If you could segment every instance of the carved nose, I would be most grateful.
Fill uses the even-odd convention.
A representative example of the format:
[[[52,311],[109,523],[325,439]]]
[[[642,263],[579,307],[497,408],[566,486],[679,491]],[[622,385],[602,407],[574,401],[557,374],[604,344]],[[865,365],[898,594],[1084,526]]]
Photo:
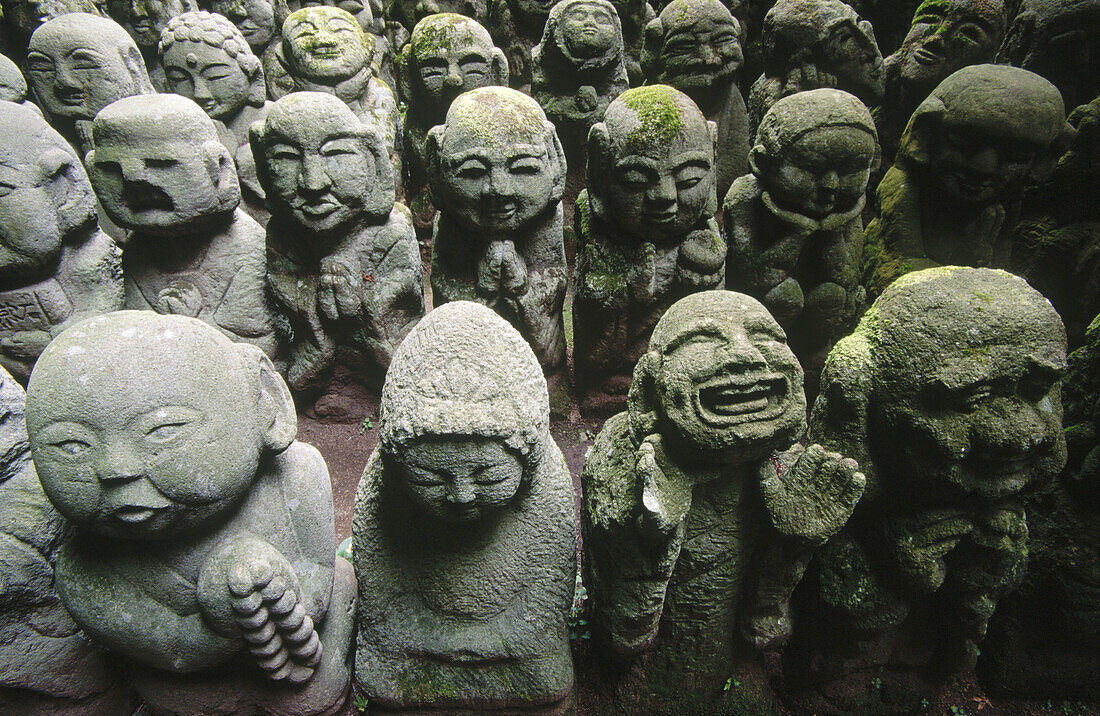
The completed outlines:
[[[819,183],[819,187],[822,191],[830,193],[835,193],[839,186],[839,179],[838,174],[835,170],[831,170],[822,176]]]
[[[994,402],[985,410],[981,420],[974,420],[972,431],[972,442],[977,446],[986,448],[984,452],[994,457],[1021,456],[1029,454],[1045,443],[1048,438],[1048,427],[1038,414],[1036,408],[1022,400],[1005,398]]]
[[[322,165],[320,158],[307,156],[303,158],[301,171],[299,175],[299,183],[300,187],[308,191],[322,191],[330,184],[327,172]]]
[[[660,179],[651,191],[649,197],[652,204],[660,206],[667,206],[675,203],[677,199],[677,193],[675,180],[670,176],[665,176]]]
[[[194,98],[196,101],[212,99],[212,95],[205,82],[197,76],[194,81],[193,92]]]
[[[467,505],[473,502],[474,498],[474,494],[472,486],[469,482],[461,480],[455,480],[452,484],[448,495],[451,503],[458,505]]]
[[[995,175],[999,167],[999,155],[997,150],[992,147],[988,147],[971,155],[969,163],[970,168],[975,171],[988,175]]]

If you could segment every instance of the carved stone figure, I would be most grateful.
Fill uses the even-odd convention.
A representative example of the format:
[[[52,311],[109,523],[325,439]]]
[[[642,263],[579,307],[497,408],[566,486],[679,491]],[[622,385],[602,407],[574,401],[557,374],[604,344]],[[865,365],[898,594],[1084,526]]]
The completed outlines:
[[[0,54],[0,100],[12,102],[19,104],[25,104],[37,111],[37,107],[27,100],[27,93],[28,89],[26,81],[18,67],[6,56]]]
[[[264,58],[268,49],[279,36],[279,28],[276,27],[272,2],[268,0],[210,0],[208,4],[211,12],[217,13],[228,19],[240,32],[257,58]]]
[[[876,130],[869,111],[856,97],[840,90],[816,89],[782,98],[766,113],[758,129],[751,159],[753,174],[737,179],[723,203],[726,240],[729,244],[726,286],[758,298],[786,331],[791,347],[806,372],[807,394],[816,397],[817,381],[826,356],[834,343],[850,331],[864,307],[866,292],[859,284],[864,232],[861,217],[869,175],[876,150]]]
[[[686,95],[664,84],[628,90],[610,105],[603,122],[595,125],[589,137],[587,187],[577,200],[575,225],[579,233],[573,307],[575,382],[582,411],[607,417],[623,409],[635,362],[646,352],[651,332],[662,314],[676,301],[691,292],[723,286],[726,247],[713,218],[717,205],[715,190],[715,127]]]
[[[344,701],[350,683],[345,659],[354,631],[355,582],[350,565],[336,556],[331,485],[323,457],[312,447],[294,440],[298,424],[288,390],[268,359],[255,346],[236,344],[205,323],[186,317],[125,310],[79,323],[58,337],[41,357],[27,389],[27,426],[36,468],[46,495],[72,527],[61,544],[56,566],[56,588],[64,606],[90,639],[125,658],[134,687],[155,713],[187,715],[199,713],[330,714]]]
[[[510,70],[510,86],[525,92],[530,92],[533,74],[532,50],[540,42],[550,11],[559,0],[487,0],[488,14],[484,24],[496,42],[505,52]]]
[[[431,129],[425,144],[431,194],[438,212],[432,244],[431,287],[435,305],[461,299],[485,303],[509,320],[530,343],[550,382],[552,410],[566,411],[565,338],[562,312],[567,284],[561,201],[567,168],[564,153],[552,126],[535,100],[513,89],[486,86],[463,94],[451,104],[445,124]]]
[[[4,45],[4,53],[20,59],[25,52],[29,39],[35,30],[46,21],[67,13],[82,12],[97,15],[102,14],[96,3],[91,0],[1,0],[0,4],[3,20],[0,36]]]
[[[198,10],[195,0],[105,0],[106,13],[119,23],[133,38],[140,50],[155,88],[162,91],[165,87],[164,78],[157,60],[159,45],[162,33],[171,19],[186,12]]]
[[[646,0],[612,0],[612,4],[615,8],[621,22],[624,45],[624,58],[630,86],[640,86],[645,79],[641,64],[641,60],[645,38],[645,29],[649,22],[657,17],[652,4]]]
[[[764,115],[779,98],[802,91],[820,88],[837,88],[853,94],[870,107],[879,104],[884,94],[884,64],[870,23],[863,19],[848,5],[838,0],[779,0],[765,16],[762,34],[764,72],[751,87],[748,103],[752,126],[756,127]]]
[[[999,270],[943,267],[908,274],[891,285],[878,299],[853,334],[836,345],[825,367],[821,394],[811,416],[811,439],[856,458],[867,476],[867,493],[847,526],[815,561],[813,615],[806,628],[816,630],[810,664],[825,683],[870,673],[886,677],[915,672],[934,683],[942,676],[973,667],[989,619],[1001,597],[1015,586],[1026,568],[1029,531],[1020,495],[1056,476],[1066,461],[1059,379],[1066,368],[1065,331],[1052,306],[1022,279]],[[881,695],[897,700],[925,696],[918,682],[905,690],[883,684]]]
[[[614,689],[630,703],[646,703],[648,708],[685,712],[736,695],[744,713],[768,712],[770,690],[761,676],[758,649],[778,646],[790,632],[788,601],[814,551],[843,526],[863,491],[864,478],[853,461],[814,445],[804,448],[796,442],[806,427],[801,367],[784,341],[783,331],[758,302],[748,296],[725,291],[704,291],[685,297],[672,306],[656,326],[647,352],[638,362],[626,410],[607,421],[586,458],[582,476],[584,544],[587,556],[585,580],[590,597],[593,639],[607,657],[627,662]],[[727,678],[738,680],[738,689],[722,691]]]
[[[47,119],[83,156],[91,149],[91,121],[99,111],[116,100],[129,96],[152,93],[153,89],[141,54],[133,40],[120,25],[111,19],[85,13],[70,13],[47,21],[32,35],[28,48],[26,64],[26,76]]]
[[[31,108],[0,101],[0,365],[24,385],[37,358],[50,340],[72,323],[96,314],[121,309],[123,291],[120,250],[97,225],[95,196],[79,158],[69,144]]]
[[[532,93],[554,125],[570,163],[582,167],[589,129],[602,118],[610,102],[628,88],[621,26],[615,7],[607,0],[563,0],[554,5],[549,14],[541,41],[532,52],[533,73]]]
[[[913,114],[902,138],[896,162],[878,186],[879,214],[866,228],[864,254],[864,284],[873,298],[902,273],[937,265],[1008,267],[1011,245],[1001,230],[1013,226],[1023,185],[1047,174],[1072,137],[1058,90],[1046,79],[1022,69],[1000,65],[974,65],[958,71],[942,82]]]
[[[275,103],[263,124],[254,126],[252,141],[260,176],[266,187],[274,221],[268,223],[268,286],[281,320],[277,323],[289,348],[288,382],[294,391],[312,391],[322,388],[337,360],[363,377],[379,379],[389,365],[394,350],[424,311],[422,264],[408,209],[394,202],[394,183],[386,149],[380,137],[335,97],[318,92],[293,93]]]
[[[916,10],[908,33],[899,49],[885,59],[885,98],[874,112],[885,165],[892,164],[904,128],[913,112],[944,79],[963,67],[992,62],[1005,34],[1005,9],[1003,0],[925,0]]]
[[[523,338],[511,326],[482,305],[461,301],[434,309],[409,335],[395,354],[381,397],[380,443],[368,462],[356,496],[352,549],[361,593],[354,677],[374,708],[493,711],[559,713],[573,685],[573,668],[565,621],[572,603],[576,571],[576,521],[572,482],[561,453],[549,432],[548,395],[540,366]]]
[[[433,14],[455,14],[468,17],[484,27],[487,21],[489,0],[388,0],[385,16],[386,24],[386,33],[389,45],[397,50],[398,57],[409,40],[410,34],[420,21]]]
[[[742,59],[742,31],[739,23],[720,0],[673,0],[647,27],[642,63],[648,82],[652,84],[667,84],[687,94],[700,108],[708,120],[715,122],[718,128],[717,159],[717,188],[719,197],[723,197],[734,180],[749,171],[748,158],[751,131],[747,110],[738,85]]]
[[[116,224],[131,231],[123,253],[126,308],[192,316],[213,325],[234,340],[252,343],[273,357],[276,347],[271,314],[264,297],[265,274],[264,229],[238,207],[241,198],[235,167],[210,118],[192,101],[173,94],[125,97],[97,114],[93,128],[94,150],[88,156],[91,180],[104,210]]]

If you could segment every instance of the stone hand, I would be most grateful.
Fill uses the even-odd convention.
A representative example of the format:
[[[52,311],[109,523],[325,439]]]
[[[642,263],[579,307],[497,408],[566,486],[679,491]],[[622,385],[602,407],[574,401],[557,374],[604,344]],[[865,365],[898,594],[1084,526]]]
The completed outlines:
[[[628,274],[627,278],[629,291],[634,301],[639,302],[651,301],[656,294],[656,253],[655,246],[649,242],[644,242],[641,247],[636,262]]]
[[[890,519],[886,530],[888,547],[903,576],[912,587],[924,593],[934,592],[942,585],[947,575],[946,556],[954,550],[964,538],[975,530],[974,522],[957,510],[930,510],[916,515],[896,516]]]
[[[1021,577],[1028,555],[1027,542],[1029,533],[1023,508],[1018,506],[997,509],[976,519],[976,529],[969,535],[966,547],[974,556],[957,570],[963,589],[969,592],[996,594],[1010,588],[1016,577]]]
[[[720,237],[708,230],[697,230],[689,233],[681,246],[677,259],[677,272],[680,283],[692,289],[701,289],[715,287],[718,283],[719,273],[725,264],[725,256],[724,245]]]
[[[504,241],[501,259],[501,287],[504,295],[514,298],[520,296],[526,291],[528,280],[526,265],[523,259],[516,251],[513,241]]]
[[[660,435],[650,435],[642,442],[636,453],[636,487],[639,497],[638,528],[658,571],[670,570],[678,555],[684,532],[687,513],[690,509],[692,496],[691,486],[684,475],[676,470],[664,470],[660,464],[667,464]]]
[[[0,350],[6,355],[19,359],[35,359],[41,354],[51,339],[51,335],[45,331],[35,330],[28,331],[17,331],[0,338]]]
[[[182,315],[190,317],[197,317],[203,306],[203,302],[201,294],[195,286],[188,282],[177,282],[164,289],[158,295],[154,307],[159,313]]]
[[[841,529],[848,520],[866,485],[866,480],[855,461],[815,444],[805,448],[797,445],[787,452],[779,454],[765,463],[761,471],[761,493],[774,527],[782,534],[812,545],[822,544]]]
[[[587,113],[591,113],[597,109],[598,104],[596,91],[594,87],[587,85],[583,85],[578,88],[575,97],[575,103],[578,110]]]
[[[360,291],[362,282],[356,271],[343,262],[331,260],[321,262],[317,299],[319,312],[330,320],[334,320],[358,316],[361,311]]]

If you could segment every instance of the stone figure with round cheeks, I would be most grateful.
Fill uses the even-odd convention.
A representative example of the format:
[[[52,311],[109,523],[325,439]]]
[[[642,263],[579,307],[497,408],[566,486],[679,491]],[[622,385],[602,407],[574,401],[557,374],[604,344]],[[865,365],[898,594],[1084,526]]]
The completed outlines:
[[[687,94],[702,106],[710,104],[710,98],[716,93],[721,94],[731,82],[735,82],[743,60],[741,43],[742,28],[722,2],[702,0],[674,0],[663,9],[658,17],[646,29],[646,47],[642,59],[643,67],[650,82],[670,85]]]
[[[236,26],[256,55],[260,57],[277,33],[271,0],[213,0],[209,5],[211,11],[226,17]]]
[[[614,47],[618,33],[617,18],[602,5],[594,2],[571,2],[568,8],[562,12],[559,20],[561,41],[572,56],[582,59],[591,59],[604,54]]]
[[[995,56],[1004,34],[1005,10],[1003,0],[926,0],[917,8],[910,30],[898,51],[887,60],[888,73],[896,72],[900,83],[911,84],[929,91],[949,75],[966,66],[988,62]]]
[[[311,81],[330,83],[352,77],[368,65],[373,49],[372,44],[355,19],[347,12],[334,7],[318,6],[303,8],[289,15],[283,27],[283,50],[292,76],[298,74]]]

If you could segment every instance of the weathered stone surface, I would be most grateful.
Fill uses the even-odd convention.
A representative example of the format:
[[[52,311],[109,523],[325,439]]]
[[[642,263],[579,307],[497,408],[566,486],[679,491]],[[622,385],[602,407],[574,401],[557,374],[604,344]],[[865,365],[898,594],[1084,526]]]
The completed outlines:
[[[675,301],[695,291],[723,286],[726,248],[713,217],[717,203],[715,191],[715,124],[707,121],[688,96],[664,84],[629,90],[610,105],[604,121],[594,126],[589,138],[588,188],[578,199],[575,226],[579,236],[573,307],[575,380],[583,412],[608,416],[623,409],[634,365],[646,351],[651,333],[659,318]]]
[[[878,186],[879,214],[865,230],[863,283],[872,297],[879,295],[889,283],[904,273],[937,265],[953,265],[1004,268],[1010,264],[1011,243],[1002,231],[1014,225],[1023,185],[1047,175],[1068,144],[1073,129],[1066,123],[1062,100],[1056,88],[1042,77],[1021,69],[999,65],[973,65],[951,75],[917,108],[907,125],[895,163]]]
[[[21,57],[33,32],[46,21],[67,13],[80,12],[101,15],[100,8],[91,0],[3,0],[0,4],[4,20],[2,34],[5,54],[9,54],[13,57]]]
[[[791,347],[806,372],[807,394],[816,395],[818,375],[833,344],[850,331],[864,307],[866,293],[859,283],[864,233],[860,213],[864,207],[867,184],[876,148],[876,131],[869,112],[855,96],[836,89],[817,89],[782,98],[774,104],[761,121],[751,159],[754,174],[737,179],[724,201],[725,236],[729,244],[726,286],[759,299],[786,331]]]
[[[549,13],[558,0],[488,0],[488,13],[484,24],[496,42],[505,52],[510,67],[510,86],[526,92],[530,91],[532,79],[532,50],[540,42]]]
[[[424,313],[423,270],[408,210],[394,201],[394,181],[384,140],[334,96],[321,93],[296,92],[274,103],[264,122],[253,127],[252,141],[260,176],[266,188],[273,219],[268,226],[268,286],[280,319],[277,323],[289,353],[288,382],[295,391],[321,391],[336,362],[347,364],[364,377],[380,379],[401,339]]]
[[[126,310],[81,322],[60,335],[43,354],[28,386],[27,427],[37,471],[46,495],[71,526],[57,557],[56,584],[62,603],[91,640],[125,657],[137,692],[157,714],[254,713],[297,715],[331,713],[345,700],[349,682],[345,658],[353,632],[355,584],[349,565],[336,557],[330,480],[323,459],[313,447],[294,441],[297,422],[289,392],[269,361],[255,346],[236,344],[211,327],[192,318]]]
[[[274,10],[270,0],[211,0],[208,4],[211,11],[227,18],[240,32],[256,57],[263,58],[272,41],[279,38],[279,30],[275,25]]]
[[[768,711],[771,690],[761,676],[758,649],[775,647],[790,634],[788,599],[816,548],[842,527],[863,491],[864,479],[854,462],[814,445],[804,448],[796,442],[806,427],[802,372],[779,327],[760,304],[748,296],[725,291],[703,291],[676,302],[656,326],[647,352],[637,364],[627,411],[614,416],[604,426],[585,462],[583,474],[585,581],[591,598],[593,638],[608,657],[628,662],[614,688],[626,701],[677,712],[718,699],[728,708],[737,699],[748,714]],[[725,679],[738,680],[739,688],[723,693]]]
[[[157,61],[159,45],[162,33],[171,19],[188,11],[198,10],[195,0],[106,0],[104,4],[107,14],[121,25],[132,37],[140,50],[154,86],[159,92],[165,89],[164,76]]]
[[[624,58],[630,86],[640,86],[645,79],[641,65],[641,60],[645,39],[645,28],[656,16],[653,5],[646,0],[611,0],[618,14],[622,28],[624,44]]]
[[[382,393],[379,446],[366,467],[356,498],[353,551],[360,592],[355,679],[375,708],[558,711],[573,686],[573,669],[565,623],[572,601],[576,569],[576,520],[571,479],[562,456],[549,431],[548,391],[539,365],[523,337],[486,307],[462,300],[434,309],[409,335],[396,352]]]
[[[0,364],[24,385],[35,361],[48,342],[67,326],[86,317],[122,308],[123,289],[120,250],[97,226],[95,197],[83,166],[72,147],[31,108],[0,101],[0,163],[3,175],[0,190]]]

